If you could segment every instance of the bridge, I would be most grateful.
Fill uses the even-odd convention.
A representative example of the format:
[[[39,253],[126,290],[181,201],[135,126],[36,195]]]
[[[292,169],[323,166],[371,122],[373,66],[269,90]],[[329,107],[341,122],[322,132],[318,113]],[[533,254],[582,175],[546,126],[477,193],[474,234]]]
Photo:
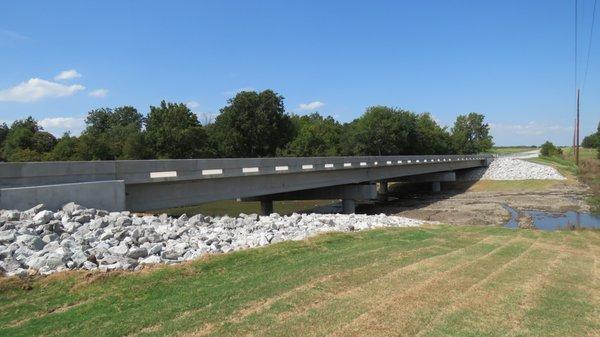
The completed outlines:
[[[87,207],[110,210],[120,210],[143,211],[191,205],[227,199],[260,200],[262,213],[270,213],[273,209],[273,200],[308,199],[342,199],[344,213],[353,213],[356,200],[385,198],[388,182],[399,181],[431,181],[434,192],[440,190],[440,182],[455,180],[455,171],[487,166],[493,158],[488,155],[431,155],[427,156],[389,156],[245,158],[165,160],[139,160],[52,162],[0,163],[0,209],[27,209],[41,203],[54,210],[68,202],[74,201]]]

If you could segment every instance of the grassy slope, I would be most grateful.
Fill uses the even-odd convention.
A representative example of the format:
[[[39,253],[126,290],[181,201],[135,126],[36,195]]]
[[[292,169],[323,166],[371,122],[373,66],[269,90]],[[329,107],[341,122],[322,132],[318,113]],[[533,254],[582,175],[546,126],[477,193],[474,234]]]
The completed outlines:
[[[514,147],[493,147],[489,152],[489,153],[502,155],[519,153],[531,151],[536,149],[537,148],[527,147],[516,146]]]
[[[437,226],[433,228],[376,230],[350,234],[330,234],[299,242],[286,242],[267,247],[217,256],[183,265],[161,267],[134,273],[114,273],[104,276],[100,274],[70,273],[27,282],[11,279],[0,280],[0,336],[56,335],[82,336],[97,335],[115,336],[122,335],[155,336],[161,335],[214,336],[263,335],[268,336],[345,336],[349,335],[488,336],[512,335],[535,336],[588,336],[600,334],[600,233],[596,231],[562,232],[517,231],[502,228]]]

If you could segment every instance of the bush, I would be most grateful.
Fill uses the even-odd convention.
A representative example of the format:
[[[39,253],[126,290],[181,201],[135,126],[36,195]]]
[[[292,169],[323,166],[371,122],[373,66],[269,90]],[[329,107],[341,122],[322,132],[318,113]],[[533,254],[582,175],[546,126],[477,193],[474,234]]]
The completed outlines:
[[[541,155],[544,156],[552,156],[561,155],[563,150],[557,147],[552,143],[548,141],[546,141],[541,147]]]

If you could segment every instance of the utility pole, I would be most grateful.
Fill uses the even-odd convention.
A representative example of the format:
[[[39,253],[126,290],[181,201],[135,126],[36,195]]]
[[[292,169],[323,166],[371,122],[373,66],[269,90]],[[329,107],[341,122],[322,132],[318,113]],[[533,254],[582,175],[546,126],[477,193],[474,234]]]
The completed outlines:
[[[578,88],[577,91],[576,112],[576,134],[575,153],[575,158],[576,166],[579,166],[579,135],[580,115],[580,91]]]

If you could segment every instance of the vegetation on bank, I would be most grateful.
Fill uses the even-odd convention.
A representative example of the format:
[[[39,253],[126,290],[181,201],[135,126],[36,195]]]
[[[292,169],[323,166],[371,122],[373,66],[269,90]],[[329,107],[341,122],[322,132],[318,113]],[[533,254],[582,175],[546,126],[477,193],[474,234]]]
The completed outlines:
[[[578,168],[575,164],[575,160],[573,152],[573,148],[569,147],[559,148],[560,152],[555,152],[549,156],[542,156],[538,158],[534,158],[529,160],[539,163],[552,166],[558,169],[561,173],[574,176],[581,181],[590,187],[591,192],[588,201],[594,213],[600,213],[600,161],[597,149],[589,148],[580,148],[580,164]]]
[[[488,151],[486,152],[493,154],[503,155],[507,155],[525,152],[535,150],[539,147],[535,146],[494,146]]]
[[[429,228],[391,229],[321,235],[305,241],[280,243],[267,247],[214,256],[182,265],[154,267],[140,272],[112,272],[107,274],[78,272],[62,273],[39,279],[0,279],[0,335],[10,336],[57,335],[82,336],[165,336],[169,335],[240,336],[372,335],[483,336],[592,336],[600,330],[600,286],[595,278],[596,261],[600,256],[600,235],[593,230],[544,232],[491,227],[437,226]]]
[[[374,155],[474,153],[487,151],[493,145],[488,124],[484,122],[484,116],[476,113],[458,116],[451,130],[438,125],[428,113],[418,114],[400,109],[381,106],[369,107],[362,116],[349,123],[341,123],[330,117],[325,117],[317,113],[302,116],[286,113],[282,96],[270,90],[259,92],[247,91],[239,93],[222,108],[214,121],[202,125],[195,114],[185,104],[162,102],[157,106],[151,106],[146,116],[130,106],[96,109],[89,112],[85,121],[87,127],[79,137],[66,134],[57,139],[45,130],[31,117],[13,122],[11,126],[0,124],[0,160],[11,161],[68,160],[92,160],[241,157],[304,156]]]

